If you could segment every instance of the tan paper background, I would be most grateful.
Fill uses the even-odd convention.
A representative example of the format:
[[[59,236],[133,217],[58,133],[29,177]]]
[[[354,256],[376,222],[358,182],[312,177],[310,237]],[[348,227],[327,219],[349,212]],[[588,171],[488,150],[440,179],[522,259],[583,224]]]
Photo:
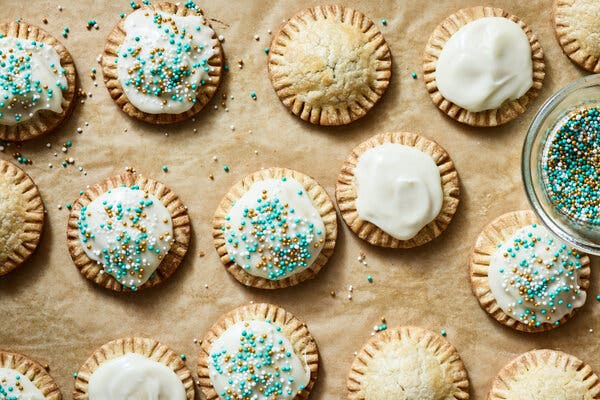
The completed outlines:
[[[527,127],[543,100],[570,81],[584,74],[563,55],[553,33],[550,0],[491,0],[485,4],[502,7],[525,20],[538,36],[546,55],[547,75],[542,93],[523,116],[502,129],[471,129],[445,118],[432,104],[421,80],[421,55],[429,34],[444,17],[462,7],[484,4],[474,0],[427,1],[423,0],[345,1],[366,13],[378,23],[393,52],[393,80],[384,98],[364,119],[343,128],[323,128],[310,125],[289,114],[276,97],[268,79],[264,49],[270,43],[269,29],[276,31],[282,20],[316,1],[230,1],[206,0],[202,5],[215,28],[225,39],[223,45],[230,68],[216,98],[196,120],[169,127],[155,127],[130,120],[113,104],[104,86],[96,59],[120,12],[131,12],[127,0],[93,1],[0,0],[1,20],[20,18],[43,27],[41,17],[49,19],[46,29],[57,36],[74,55],[82,87],[94,96],[77,106],[71,119],[55,134],[23,145],[21,152],[35,163],[25,168],[38,184],[47,208],[47,224],[39,250],[27,265],[0,280],[0,347],[22,352],[48,364],[66,399],[72,398],[72,374],[99,345],[120,336],[141,335],[155,338],[188,355],[188,364],[194,371],[198,349],[192,338],[201,338],[219,315],[250,300],[278,303],[306,321],[318,343],[323,361],[312,399],[345,398],[345,378],[354,355],[383,315],[390,325],[411,324],[448,332],[448,340],[457,347],[469,371],[474,399],[484,399],[496,372],[517,354],[535,348],[547,347],[564,350],[586,360],[600,373],[600,316],[598,259],[594,259],[592,283],[587,304],[573,321],[549,334],[523,335],[497,324],[480,309],[468,284],[466,260],[472,243],[485,224],[502,213],[528,206],[520,179],[520,150]],[[261,167],[286,166],[314,176],[333,197],[337,172],[350,149],[374,134],[392,130],[410,130],[433,138],[449,151],[461,176],[462,202],[451,226],[437,241],[413,250],[381,250],[359,241],[339,219],[340,230],[336,252],[316,280],[273,293],[244,288],[227,274],[213,249],[210,223],[214,209],[231,184]],[[82,277],[70,260],[65,241],[67,209],[58,210],[56,205],[74,201],[82,188],[131,165],[174,188],[188,207],[194,228],[189,254],[178,272],[163,286],[140,293],[121,295],[99,288]],[[68,139],[74,142],[66,157],[73,157],[77,165],[62,168],[60,146]],[[98,87],[94,87],[88,73],[92,67],[98,68]],[[97,19],[100,30],[85,30],[87,19]],[[356,261],[361,249],[367,254],[368,268]],[[9,146],[0,156],[9,160],[16,147]],[[64,26],[71,28],[68,40],[59,36]],[[353,301],[347,300],[348,285],[354,285]],[[220,105],[225,94],[228,112]],[[222,170],[225,163],[232,169],[228,174]],[[384,17],[389,23],[384,27],[378,22]],[[338,295],[333,299],[328,293],[334,289]],[[249,97],[255,90],[257,102]],[[76,168],[82,165],[88,176]],[[236,65],[243,59],[243,70]],[[420,77],[411,79],[414,70]]]

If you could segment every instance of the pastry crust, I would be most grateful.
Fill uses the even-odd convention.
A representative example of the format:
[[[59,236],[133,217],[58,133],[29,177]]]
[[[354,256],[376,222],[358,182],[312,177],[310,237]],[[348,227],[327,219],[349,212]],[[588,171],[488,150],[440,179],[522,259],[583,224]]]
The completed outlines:
[[[159,114],[146,113],[136,108],[128,99],[118,79],[117,67],[114,61],[118,56],[118,50],[126,36],[124,27],[125,19],[122,19],[115,27],[108,36],[102,57],[102,68],[105,85],[116,104],[129,116],[151,124],[168,124],[180,122],[190,118],[200,112],[210,101],[216,92],[221,81],[224,63],[223,50],[215,32],[212,38],[216,40],[215,53],[208,61],[210,68],[209,74],[210,78],[198,93],[196,97],[197,101],[190,109],[182,113],[176,114],[163,113]],[[198,15],[195,11],[186,7],[183,3],[176,3],[164,2],[142,7],[151,11],[161,11],[181,16]],[[199,10],[200,15],[204,17],[203,11]],[[206,25],[210,26],[207,20]]]
[[[321,5],[302,10],[286,22],[272,40],[268,60],[269,75],[274,88],[282,103],[303,120],[319,125],[344,125],[364,116],[383,95],[389,84],[392,62],[390,50],[383,36],[374,23],[361,12],[339,5]]]
[[[348,400],[385,400],[390,399],[370,392],[369,387],[392,387],[399,390],[408,390],[415,389],[401,386],[402,374],[418,374],[418,379],[414,381],[409,378],[407,380],[417,385],[429,384],[429,388],[419,387],[419,392],[423,398],[433,398],[441,400],[469,400],[469,384],[468,375],[463,363],[457,351],[449,342],[439,335],[423,328],[411,326],[405,326],[386,330],[376,334],[367,341],[355,357],[350,370],[347,382]],[[373,367],[379,366],[378,361],[388,366],[387,360],[401,360],[402,364],[398,369],[394,368],[393,372]],[[428,368],[421,364],[426,360],[435,363],[443,372],[437,375],[433,368]],[[423,393],[426,389],[437,391],[435,394]],[[407,393],[407,398],[416,398]]]
[[[600,379],[590,366],[574,356],[560,351],[545,349],[532,351],[522,354],[513,360],[500,371],[494,380],[487,399],[492,400],[550,399],[559,400],[577,399],[582,400],[600,400]]]
[[[9,224],[0,224],[1,237],[11,237],[15,234],[14,241],[5,241],[0,244],[0,276],[7,274],[24,263],[32,254],[39,244],[44,224],[44,206],[37,187],[30,177],[22,170],[8,161],[0,160],[0,189],[3,194],[18,196],[19,207],[12,208],[12,212],[17,213],[19,221],[6,221],[11,218],[7,215],[3,216],[4,222]]]
[[[539,222],[533,212],[529,210],[522,210],[506,213],[497,218],[484,228],[477,238],[469,257],[469,276],[472,290],[482,309],[501,324],[522,332],[534,333],[551,330],[571,319],[576,313],[575,308],[559,321],[559,325],[544,323],[539,326],[530,326],[519,321],[506,314],[497,303],[490,289],[488,277],[491,256],[496,252],[498,243],[502,243],[510,238],[520,228]],[[585,291],[590,285],[589,277],[591,272],[590,261],[588,255],[582,254],[580,260],[582,267],[580,271],[579,282],[581,289]]]
[[[186,366],[185,362],[180,356],[167,346],[153,339],[137,337],[128,337],[126,338],[116,339],[101,346],[89,357],[81,367],[75,379],[73,397],[74,400],[89,400],[88,392],[89,382],[92,375],[101,364],[117,357],[130,353],[135,353],[146,357],[152,360],[168,366],[180,379],[185,389],[187,400],[194,400],[195,392],[193,378],[190,369]]]
[[[136,185],[157,197],[170,213],[172,219],[173,235],[174,242],[151,278],[137,289],[137,291],[158,285],[172,275],[181,263],[188,249],[191,233],[191,224],[186,208],[178,196],[170,189],[163,184],[140,174],[125,173],[107,178],[97,184],[92,186],[80,196],[78,200],[73,203],[71,211],[69,215],[67,231],[67,242],[70,254],[76,266],[85,277],[99,285],[114,291],[132,291],[125,287],[109,274],[95,261],[88,257],[83,248],[79,236],[78,222],[81,208],[89,204],[95,199],[110,189],[124,185],[129,186]]]
[[[62,398],[61,392],[53,379],[42,365],[22,354],[9,351],[0,350],[0,368],[8,368],[16,370],[23,374],[26,377],[42,392],[46,400],[61,400]]]
[[[404,132],[389,132],[374,136],[354,148],[345,161],[337,180],[336,189],[336,198],[341,215],[348,226],[357,236],[375,246],[394,248],[410,248],[422,245],[438,237],[447,227],[451,221],[457,209],[459,203],[460,191],[459,177],[453,162],[447,152],[438,144],[432,140],[414,133]],[[415,237],[408,240],[400,240],[393,237],[372,223],[361,219],[356,208],[357,190],[354,172],[359,160],[360,156],[370,149],[386,143],[396,143],[414,147],[431,157],[439,168],[444,198],[440,212],[434,220],[420,230]]]
[[[600,14],[600,3],[594,0],[555,0],[553,8],[553,19],[556,36],[563,51],[574,63],[587,70],[594,73],[600,73],[600,44],[599,40],[600,30],[600,21],[598,17]]]
[[[517,17],[499,8],[485,7],[480,6],[462,9],[448,17],[438,25],[431,35],[425,49],[423,64],[424,82],[434,104],[443,112],[450,117],[464,124],[480,127],[491,127],[504,124],[516,118],[525,111],[533,99],[537,97],[542,86],[545,75],[545,67],[543,51],[537,37],[525,23]],[[499,109],[471,112],[445,99],[438,89],[436,79],[436,68],[439,56],[442,49],[451,36],[468,23],[484,17],[504,17],[518,24],[526,34],[531,46],[533,74],[533,83],[531,88],[522,96],[518,99],[505,102]]]
[[[213,232],[214,244],[222,263],[230,274],[242,284],[262,289],[274,289],[283,288],[295,285],[307,280],[314,279],[319,271],[323,268],[332,254],[335,246],[337,234],[337,218],[334,206],[325,189],[312,178],[294,170],[283,168],[273,167],[258,171],[249,175],[232,187],[219,204],[213,219]],[[233,203],[240,199],[255,182],[270,179],[279,179],[284,177],[297,180],[304,188],[322,219],[325,227],[325,240],[319,254],[314,262],[302,271],[279,280],[272,280],[250,274],[238,265],[235,261],[231,261],[227,249],[225,235],[221,228],[226,222],[225,218],[231,209]]]
[[[227,329],[239,322],[247,320],[258,320],[263,321],[268,320],[281,327],[281,331],[290,341],[296,354],[302,355],[306,365],[310,372],[310,380],[305,389],[300,391],[294,398],[296,400],[307,399],[317,379],[319,363],[319,354],[316,342],[310,333],[306,325],[291,313],[280,307],[271,304],[259,303],[245,305],[231,311],[221,317],[211,328],[203,339],[198,360],[198,368],[197,372],[199,384],[206,400],[216,400],[221,399],[213,387],[209,375],[210,349],[214,341],[218,339]]]
[[[60,58],[60,64],[65,70],[65,77],[67,81],[67,89],[62,92],[62,112],[58,113],[48,110],[38,110],[29,120],[21,122],[11,126],[0,124],[0,140],[13,141],[22,141],[29,140],[53,131],[61,125],[70,115],[73,110],[75,104],[77,83],[75,65],[71,56],[67,49],[54,37],[47,32],[36,26],[21,22],[0,23],[0,34],[5,36],[38,41],[51,46],[56,51]]]

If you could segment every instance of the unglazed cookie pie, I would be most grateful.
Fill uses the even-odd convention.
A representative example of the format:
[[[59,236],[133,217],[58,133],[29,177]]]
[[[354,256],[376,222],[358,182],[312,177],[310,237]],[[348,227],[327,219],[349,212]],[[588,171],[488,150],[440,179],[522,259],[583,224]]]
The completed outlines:
[[[487,398],[489,400],[600,400],[600,379],[590,366],[574,356],[555,350],[542,349],[528,352],[517,357],[503,368],[496,377]]]
[[[38,27],[21,22],[0,23],[0,140],[15,141],[28,140],[55,130],[70,114],[75,104],[76,90],[76,72],[72,57],[63,45],[51,35]]]
[[[443,21],[432,34],[425,49],[424,62],[424,81],[434,103],[446,114],[459,122],[474,126],[496,126],[509,122],[524,112],[530,103],[539,94],[545,74],[545,67],[542,49],[536,37],[528,26],[518,18],[498,8],[480,6],[460,10]]]
[[[300,12],[287,21],[273,38],[269,54],[269,72],[272,83],[277,94],[285,106],[302,119],[318,125],[341,125],[349,123],[364,116],[384,94],[391,76],[391,54],[385,39],[372,21],[360,12],[340,5],[328,5],[308,8]]]
[[[68,247],[73,261],[84,276],[98,284],[112,290],[119,291],[139,290],[157,285],[167,279],[179,266],[188,249],[191,230],[190,222],[187,210],[177,195],[163,184],[138,174],[127,173],[108,178],[88,189],[73,205],[69,216],[67,232]]]
[[[500,323],[520,331],[535,332],[550,330],[562,324],[572,317],[577,309],[585,303],[590,274],[590,261],[588,256],[581,254],[553,235],[544,226],[540,225],[532,211],[516,211],[502,215],[488,225],[480,234],[477,239],[469,260],[470,276],[472,289],[482,308]]]
[[[76,376],[73,400],[120,400],[143,399],[178,400],[193,400],[195,391],[192,376],[182,357],[168,347],[153,339],[134,337],[128,337],[111,341],[97,349],[86,361],[82,366]]]
[[[326,191],[312,178],[296,171],[283,168],[270,168],[259,171],[247,176],[226,194],[215,213],[213,224],[213,235],[217,251],[227,270],[242,284],[265,289],[273,289],[291,286],[314,277],[325,264],[333,252],[337,234],[337,223],[335,209]]]
[[[345,161],[338,177],[336,188],[336,197],[341,214],[350,229],[362,239],[376,246],[396,248],[410,248],[424,244],[436,238],[446,229],[458,207],[460,190],[458,174],[447,152],[435,142],[417,134],[404,132],[378,134],[354,148]]]
[[[37,247],[40,239],[44,222],[44,207],[37,186],[25,172],[10,162],[0,160],[0,276],[5,275],[19,266],[27,260]]]
[[[600,73],[600,3],[596,0],[554,0],[554,25],[557,38],[563,50],[574,63],[591,72]]]
[[[0,350],[0,399],[5,400],[61,400],[62,396],[56,384],[52,378],[40,364],[21,354],[7,351]]]
[[[203,340],[198,361],[198,372],[199,384],[206,400],[225,400],[242,399],[265,400],[293,400],[307,399],[317,378],[319,357],[317,345],[304,323],[284,309],[268,304],[251,304],[231,311],[220,318],[212,327]]]
[[[348,400],[388,400],[392,399],[423,400],[458,400],[469,399],[469,384],[467,372],[459,355],[455,348],[441,336],[423,328],[408,326],[391,329],[378,333],[366,342],[355,358],[348,377]]]
[[[223,54],[221,45],[215,33],[200,10],[191,2],[173,4],[166,2],[140,8],[129,15],[116,26],[108,37],[102,58],[102,65],[105,83],[113,99],[129,116],[154,124],[166,124],[182,121],[198,113],[212,98],[220,82],[223,68]]]

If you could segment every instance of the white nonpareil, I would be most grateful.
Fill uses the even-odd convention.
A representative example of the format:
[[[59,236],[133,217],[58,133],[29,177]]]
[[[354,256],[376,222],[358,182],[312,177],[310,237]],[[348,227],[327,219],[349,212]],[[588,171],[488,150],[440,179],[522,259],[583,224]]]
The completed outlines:
[[[274,398],[281,400],[291,400],[295,398],[299,390],[305,389],[310,380],[310,372],[302,356],[295,353],[291,342],[276,325],[265,321],[257,320],[250,320],[236,323],[225,331],[212,344],[210,348],[209,367],[209,374],[212,385],[221,398],[250,398],[254,400],[270,400]],[[224,397],[229,390],[231,397]]]
[[[4,37],[0,37],[0,125],[7,125],[11,126],[28,120],[41,110],[48,110],[58,113],[62,111],[61,103],[63,98],[62,91],[67,88],[67,80],[63,69],[60,63],[60,57],[54,48],[41,42],[12,37]]]
[[[89,400],[187,400],[186,393],[183,383],[174,371],[165,365],[136,353],[129,353],[104,362],[93,372],[89,380]]]
[[[200,15],[179,16],[162,11],[158,12],[142,8],[127,16],[124,25],[126,36],[118,50],[117,69],[118,79],[128,99],[138,109],[149,114],[180,114],[192,108],[196,100],[197,93],[210,78],[208,61],[215,53],[214,47],[218,43],[213,37],[215,33],[205,22],[204,17]]]
[[[90,258],[103,266],[105,272],[116,278],[122,285],[134,289],[145,283],[154,273],[169,250],[173,239],[172,219],[170,213],[157,197],[136,187],[116,187],[104,193],[92,201],[89,205],[82,207],[78,222],[79,234],[83,249]]]
[[[439,169],[433,159],[428,155],[413,147],[394,143],[386,143],[370,149],[360,156],[359,160],[354,172],[356,178],[357,192],[356,206],[360,218],[374,224],[393,237],[400,240],[407,240],[413,238],[425,226],[435,219],[441,210],[443,202],[443,194]]]
[[[451,36],[441,51],[436,67],[436,80],[439,91],[448,100],[472,112],[497,109],[506,101],[518,99],[530,89],[533,83],[533,75],[531,49],[527,36],[518,24],[506,18],[500,17],[484,17],[468,23]]]
[[[0,368],[0,399],[4,399],[31,400],[45,400],[43,393],[24,375],[19,371],[9,368]]]
[[[524,323],[538,326],[544,323],[555,323],[571,312],[585,303],[586,293],[580,290],[579,281],[581,265],[579,255],[559,239],[554,237],[545,227],[536,224],[524,227],[516,231],[511,238],[500,244],[495,253],[491,256],[488,277],[490,289],[500,308],[509,316]]]

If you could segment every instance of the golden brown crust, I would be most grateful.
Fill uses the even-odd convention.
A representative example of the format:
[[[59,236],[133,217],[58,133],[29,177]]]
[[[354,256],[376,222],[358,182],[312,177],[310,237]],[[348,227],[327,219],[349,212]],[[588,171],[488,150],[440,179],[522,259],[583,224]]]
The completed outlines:
[[[391,383],[384,380],[377,382],[380,376],[368,376],[368,370],[371,363],[378,357],[385,355],[390,358],[406,359],[404,364],[413,370],[420,371],[420,383],[414,384],[428,384],[432,386],[443,385],[444,383],[432,377],[426,377],[429,372],[423,365],[412,364],[419,361],[415,356],[418,351],[426,350],[436,359],[440,366],[447,366],[452,378],[451,387],[451,393],[444,393],[444,399],[469,400],[469,382],[467,372],[458,352],[449,342],[439,335],[423,328],[411,326],[404,326],[385,330],[371,337],[363,346],[356,356],[352,364],[347,381],[348,400],[376,400],[371,397],[367,398],[365,394],[368,385],[383,385]],[[394,349],[394,345],[408,340],[413,346],[410,354],[398,354],[401,350]],[[386,371],[380,371],[383,376]],[[440,386],[437,390],[444,390]]]
[[[198,359],[198,375],[199,385],[204,395],[206,400],[216,400],[220,398],[214,389],[209,376],[210,350],[212,343],[216,340],[229,328],[239,322],[251,320],[268,320],[281,327],[281,331],[290,341],[296,354],[301,354],[310,372],[310,380],[305,389],[300,391],[294,398],[296,400],[307,399],[317,379],[319,363],[319,354],[316,342],[310,333],[306,325],[291,313],[280,307],[270,304],[259,303],[245,305],[231,311],[219,318],[203,338]]]
[[[232,187],[219,204],[213,219],[213,236],[215,246],[223,264],[231,275],[241,283],[245,285],[263,289],[274,289],[283,288],[295,285],[307,280],[314,279],[319,271],[323,268],[332,254],[335,246],[337,234],[337,218],[334,206],[325,189],[312,178],[299,172],[290,169],[273,167],[258,171],[249,175]],[[279,280],[272,280],[256,276],[247,272],[235,262],[231,260],[227,251],[225,236],[222,227],[226,222],[225,218],[231,209],[233,203],[242,197],[255,182],[267,179],[279,179],[283,177],[296,179],[303,187],[305,191],[310,197],[314,206],[319,212],[325,227],[325,241],[317,258],[309,267],[295,274]]]
[[[51,46],[59,54],[61,66],[65,69],[65,77],[67,81],[67,89],[62,92],[63,97],[61,105],[62,107],[62,112],[58,113],[48,110],[40,110],[36,112],[32,118],[12,126],[4,125],[0,125],[0,139],[10,141],[25,141],[52,132],[62,124],[70,115],[74,108],[76,96],[76,72],[75,65],[71,56],[67,49],[54,37],[47,32],[36,26],[21,22],[0,23],[0,34],[6,36],[38,41]]]
[[[340,5],[321,5],[302,10],[286,22],[272,40],[268,59],[269,75],[275,90],[284,105],[302,119],[318,125],[344,125],[364,116],[382,96],[389,85],[392,61],[389,48],[382,34],[371,20],[359,11]],[[320,47],[330,56],[327,58],[309,50]]]
[[[125,173],[107,178],[99,183],[92,186],[82,194],[78,200],[73,203],[71,211],[69,215],[67,231],[67,242],[70,254],[76,266],[85,277],[99,285],[114,291],[131,291],[131,289],[124,287],[113,277],[104,271],[101,265],[87,256],[82,246],[77,225],[82,207],[87,205],[108,190],[123,185],[129,186],[138,185],[141,190],[145,190],[157,197],[170,213],[172,219],[173,235],[174,242],[166,255],[151,278],[136,290],[140,290],[158,285],[172,275],[181,263],[188,249],[191,233],[190,219],[186,208],[178,196],[170,189],[163,184],[140,174]]]
[[[16,370],[23,374],[26,377],[42,392],[46,400],[61,400],[62,396],[58,387],[53,379],[42,365],[22,354],[14,352],[0,350],[0,368],[8,368]]]
[[[555,0],[553,8],[553,19],[556,36],[563,51],[574,63],[587,70],[594,73],[600,73],[600,43],[598,43],[597,36],[600,31],[600,22],[598,16],[600,13],[600,3],[594,0]]]
[[[42,233],[44,222],[44,206],[37,187],[31,178],[22,170],[15,165],[7,161],[0,160],[0,187],[6,184],[13,186],[20,195],[23,208],[21,218],[23,223],[18,227],[20,231],[19,244],[11,249],[4,259],[0,256],[0,276],[4,275],[21,265],[28,259],[38,246]],[[7,218],[6,214],[3,218]]]
[[[499,8],[477,6],[472,8],[462,9],[448,17],[438,25],[431,35],[425,49],[423,65],[424,77],[424,82],[433,102],[439,109],[450,117],[464,124],[480,127],[490,127],[504,124],[516,118],[525,111],[533,99],[537,97],[542,86],[545,75],[545,67],[543,51],[537,37],[527,25],[517,17]],[[436,67],[439,55],[442,49],[451,36],[468,23],[484,17],[503,17],[511,20],[519,25],[527,35],[532,51],[533,85],[525,94],[518,99],[505,102],[500,108],[478,112],[471,112],[445,99],[438,89],[436,79]]]
[[[498,244],[506,241],[520,228],[539,222],[533,212],[529,210],[522,210],[507,213],[500,216],[486,226],[477,238],[469,257],[469,275],[472,291],[482,308],[492,317],[500,323],[519,331],[533,333],[547,331],[553,329],[569,320],[576,314],[575,310],[568,314],[559,321],[559,325],[545,323],[538,326],[530,326],[519,321],[506,314],[497,303],[490,289],[488,277],[491,256],[496,252]],[[589,279],[591,271],[589,257],[582,254],[580,261],[582,265],[579,282],[581,287],[584,291],[588,288],[590,283]]]
[[[154,114],[146,113],[138,109],[128,100],[118,79],[117,67],[114,61],[118,56],[118,50],[126,35],[124,27],[125,19],[122,19],[111,32],[107,38],[102,58],[102,68],[105,85],[116,104],[129,116],[153,124],[170,124],[180,122],[190,118],[200,112],[209,102],[216,92],[221,81],[224,63],[223,50],[215,32],[212,38],[216,41],[215,54],[207,61],[210,68],[209,74],[210,78],[198,93],[196,98],[197,102],[187,111],[177,114]],[[154,11],[162,11],[181,16],[198,15],[194,10],[188,8],[182,3],[165,2],[142,7]],[[203,11],[199,10],[200,15],[204,16]],[[210,26],[207,20],[206,25]]]
[[[600,379],[590,366],[574,356],[560,351],[545,349],[530,351],[519,356],[503,367],[493,381],[487,400],[538,399],[567,399],[600,400]],[[548,368],[552,371],[549,375],[542,370]],[[557,376],[556,372],[561,372],[563,376]]]
[[[447,228],[453,217],[459,204],[460,190],[459,178],[453,162],[447,152],[438,144],[432,140],[414,133],[402,132],[391,132],[374,136],[354,148],[345,161],[337,180],[336,189],[336,198],[341,215],[348,226],[357,236],[375,246],[394,248],[410,248],[422,245],[436,238]],[[414,147],[431,157],[439,168],[444,198],[441,211],[435,219],[419,231],[416,236],[408,240],[400,240],[393,237],[372,223],[361,219],[356,208],[357,191],[354,170],[358,163],[360,156],[370,149],[386,143],[396,143]]]
[[[107,361],[129,353],[135,353],[146,357],[152,360],[168,366],[180,379],[185,389],[187,400],[194,400],[195,392],[193,378],[190,369],[186,366],[185,362],[180,356],[167,346],[153,339],[137,337],[128,337],[126,338],[116,339],[101,346],[89,357],[81,367],[75,379],[73,397],[74,400],[89,400],[88,391],[89,381],[92,375],[101,364]]]

